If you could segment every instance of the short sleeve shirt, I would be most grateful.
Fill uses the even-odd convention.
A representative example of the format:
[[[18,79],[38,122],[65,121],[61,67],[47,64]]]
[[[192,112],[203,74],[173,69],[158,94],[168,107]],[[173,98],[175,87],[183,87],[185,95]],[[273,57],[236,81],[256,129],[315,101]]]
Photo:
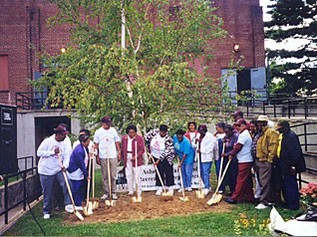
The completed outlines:
[[[115,128],[111,127],[109,129],[105,129],[102,127],[95,132],[94,138],[94,142],[98,144],[99,144],[99,155],[101,159],[104,158],[117,158],[117,151],[115,143],[120,142],[120,138]]]
[[[244,130],[243,132],[239,134],[237,143],[239,143],[243,145],[241,150],[237,153],[236,157],[237,157],[239,163],[253,162],[253,158],[251,154],[252,139],[250,134],[248,130]]]
[[[186,154],[186,158],[184,162],[186,164],[190,164],[194,162],[194,156],[195,152],[191,145],[190,141],[185,137],[184,137],[182,142],[179,142],[177,135],[174,135],[173,140],[174,144],[174,148],[176,153],[179,157],[181,160],[184,154]]]

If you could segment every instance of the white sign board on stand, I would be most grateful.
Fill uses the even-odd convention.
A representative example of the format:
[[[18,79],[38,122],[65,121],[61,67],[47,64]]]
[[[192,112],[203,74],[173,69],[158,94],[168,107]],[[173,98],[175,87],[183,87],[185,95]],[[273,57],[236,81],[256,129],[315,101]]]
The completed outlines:
[[[141,183],[142,181],[142,190],[145,191],[154,191],[157,189],[155,176],[156,174],[155,169],[153,165],[143,165],[142,168]],[[117,190],[120,192],[128,192],[127,187],[126,180],[122,171],[123,167],[118,168],[119,171],[117,177]],[[194,163],[192,178],[192,183],[191,187],[194,188],[198,188],[199,186],[198,174],[197,169],[197,163]],[[178,169],[178,165],[174,163],[173,167],[174,173],[174,189],[176,189],[180,188],[180,182]]]

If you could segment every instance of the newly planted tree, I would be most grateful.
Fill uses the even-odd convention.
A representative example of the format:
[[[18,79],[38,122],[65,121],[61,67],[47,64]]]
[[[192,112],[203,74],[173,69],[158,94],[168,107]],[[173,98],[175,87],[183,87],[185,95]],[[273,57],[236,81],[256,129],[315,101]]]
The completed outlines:
[[[132,122],[139,125],[143,128],[149,128],[163,122],[173,126],[183,126],[188,118],[199,109],[202,99],[207,98],[206,105],[211,109],[218,107],[221,102],[219,83],[215,83],[211,75],[205,73],[197,74],[193,63],[194,59],[201,58],[202,67],[206,68],[205,60],[211,57],[212,45],[210,40],[225,36],[225,31],[221,29],[222,20],[214,14],[215,9],[209,1],[198,0],[176,1],[172,4],[169,0],[110,1],[98,0],[51,0],[59,7],[59,14],[50,20],[52,24],[70,24],[72,40],[65,53],[55,56],[44,57],[46,67],[44,76],[36,85],[40,87],[44,86],[50,89],[48,100],[53,106],[62,105],[68,109],[74,108],[85,122],[97,123],[104,114],[112,116],[116,125],[121,128]]]

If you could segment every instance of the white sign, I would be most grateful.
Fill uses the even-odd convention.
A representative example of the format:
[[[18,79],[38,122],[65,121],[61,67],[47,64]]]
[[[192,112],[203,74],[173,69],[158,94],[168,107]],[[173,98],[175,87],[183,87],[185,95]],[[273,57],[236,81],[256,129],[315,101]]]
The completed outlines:
[[[142,168],[141,182],[143,191],[154,191],[157,189],[155,176],[156,174],[155,169],[153,165],[143,165]],[[128,191],[127,188],[126,180],[122,171],[124,167],[120,167],[120,171],[118,172],[117,185],[117,189],[120,193],[120,191],[124,192]],[[198,174],[197,169],[197,163],[194,163],[192,178],[192,183],[191,187],[194,188],[198,188],[199,186]],[[180,188],[180,182],[178,169],[178,165],[174,163],[173,167],[174,173],[174,189],[176,189]]]

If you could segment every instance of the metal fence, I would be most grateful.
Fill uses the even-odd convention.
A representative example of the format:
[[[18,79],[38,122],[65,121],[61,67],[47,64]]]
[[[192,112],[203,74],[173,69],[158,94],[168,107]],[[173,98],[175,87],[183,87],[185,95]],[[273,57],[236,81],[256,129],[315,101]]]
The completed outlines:
[[[8,225],[9,212],[15,208],[22,204],[23,205],[23,209],[25,212],[26,208],[26,207],[29,202],[39,198],[41,195],[41,187],[39,181],[39,176],[37,172],[37,167],[34,167],[34,161],[33,156],[29,156],[25,157],[22,157],[18,158],[18,161],[22,161],[24,165],[24,169],[20,170],[16,173],[9,174],[4,176],[4,210],[0,212],[0,216],[4,215],[4,223]],[[16,176],[17,181],[21,179],[22,179],[22,198],[18,199],[14,204],[9,205],[9,186],[10,180],[12,183],[12,178],[15,178]],[[28,191],[27,184],[27,179],[33,176],[36,180],[36,186],[35,191],[31,195]],[[32,167],[28,168],[28,160],[32,160],[31,162],[31,166]]]

